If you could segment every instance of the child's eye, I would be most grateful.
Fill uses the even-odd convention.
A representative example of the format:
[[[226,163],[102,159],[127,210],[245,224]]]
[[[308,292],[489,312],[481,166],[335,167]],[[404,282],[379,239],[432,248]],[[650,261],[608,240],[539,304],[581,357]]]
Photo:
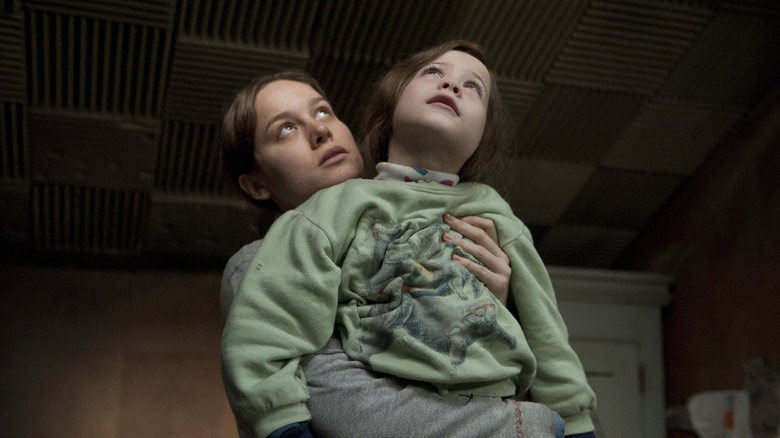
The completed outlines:
[[[468,88],[472,89],[476,92],[477,92],[479,96],[482,96],[483,92],[483,87],[477,82],[468,82],[464,84],[464,88]]]
[[[279,137],[283,137],[289,134],[295,130],[295,126],[293,124],[289,123],[284,123],[279,129]]]
[[[325,118],[331,115],[332,114],[330,110],[326,108],[319,108],[315,113],[315,118],[318,120]]]
[[[436,67],[432,66],[429,66],[423,70],[422,74],[425,75],[431,74],[436,76],[443,77],[441,70]]]

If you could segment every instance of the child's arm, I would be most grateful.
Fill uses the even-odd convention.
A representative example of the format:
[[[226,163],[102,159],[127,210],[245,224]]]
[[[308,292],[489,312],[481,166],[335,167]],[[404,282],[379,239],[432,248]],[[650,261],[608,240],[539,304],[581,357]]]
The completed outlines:
[[[537,372],[530,389],[531,399],[536,402],[543,403],[560,414],[566,421],[566,436],[582,433],[592,432],[594,428],[589,416],[596,406],[596,397],[586,380],[583,368],[578,357],[568,342],[568,331],[558,310],[555,295],[545,266],[534,248],[530,235],[526,229],[525,233],[504,247],[512,262],[511,292],[521,325],[529,345],[537,361]]]
[[[318,350],[333,333],[340,275],[340,270],[331,260],[330,243],[321,231],[294,212],[282,216],[266,236],[262,246],[253,260],[239,292],[232,304],[224,331],[222,344],[223,378],[227,394],[238,423],[258,436],[265,437],[281,427],[311,419],[306,403],[309,397],[302,371],[299,365],[300,357]]]

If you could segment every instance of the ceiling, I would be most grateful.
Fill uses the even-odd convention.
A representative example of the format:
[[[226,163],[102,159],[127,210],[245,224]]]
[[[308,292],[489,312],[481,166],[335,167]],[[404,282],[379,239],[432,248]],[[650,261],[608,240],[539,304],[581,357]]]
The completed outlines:
[[[517,125],[507,196],[517,215],[529,225],[542,258],[549,264],[610,269],[707,157],[740,125],[780,78],[780,1],[619,0],[496,0],[488,1],[428,0],[424,1],[314,0],[295,1],[211,0],[94,1],[78,0],[5,0],[0,3],[0,123],[2,146],[0,166],[0,240],[3,258],[119,266],[220,268],[227,257],[252,238],[253,212],[225,185],[217,157],[216,140],[222,113],[234,93],[254,76],[290,67],[306,69],[321,81],[341,118],[353,126],[358,102],[377,75],[398,57],[453,37],[475,40],[486,48],[495,64],[500,89]]]

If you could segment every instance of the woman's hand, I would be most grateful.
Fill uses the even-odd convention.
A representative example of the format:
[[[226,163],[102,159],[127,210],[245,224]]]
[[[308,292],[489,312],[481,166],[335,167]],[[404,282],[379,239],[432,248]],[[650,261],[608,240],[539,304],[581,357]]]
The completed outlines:
[[[511,270],[509,258],[501,249],[495,225],[492,220],[474,216],[469,216],[457,218],[449,214],[444,214],[444,222],[454,230],[470,240],[459,238],[447,233],[442,234],[443,239],[454,243],[483,264],[482,266],[466,258],[453,254],[452,259],[460,263],[486,285],[499,301],[506,305],[508,293]]]

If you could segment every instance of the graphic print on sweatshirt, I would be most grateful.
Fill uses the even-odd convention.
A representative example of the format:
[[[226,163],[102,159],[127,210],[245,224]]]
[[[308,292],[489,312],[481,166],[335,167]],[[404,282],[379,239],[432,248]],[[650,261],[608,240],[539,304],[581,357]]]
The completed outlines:
[[[483,283],[461,265],[451,259],[453,252],[465,255],[454,243],[443,241],[441,235],[450,228],[441,221],[420,230],[403,225],[383,226],[375,223],[368,232],[358,233],[359,244],[372,245],[371,260],[365,260],[363,267],[366,278],[361,294],[368,302],[369,311],[361,320],[362,333],[360,337],[362,360],[368,361],[371,355],[383,352],[400,339],[411,337],[420,342],[416,344],[447,356],[452,365],[459,365],[466,359],[468,346],[491,336],[490,341],[499,341],[514,350],[516,339],[497,323],[497,310],[501,305]],[[431,356],[432,351],[419,351],[412,353],[422,357]]]

